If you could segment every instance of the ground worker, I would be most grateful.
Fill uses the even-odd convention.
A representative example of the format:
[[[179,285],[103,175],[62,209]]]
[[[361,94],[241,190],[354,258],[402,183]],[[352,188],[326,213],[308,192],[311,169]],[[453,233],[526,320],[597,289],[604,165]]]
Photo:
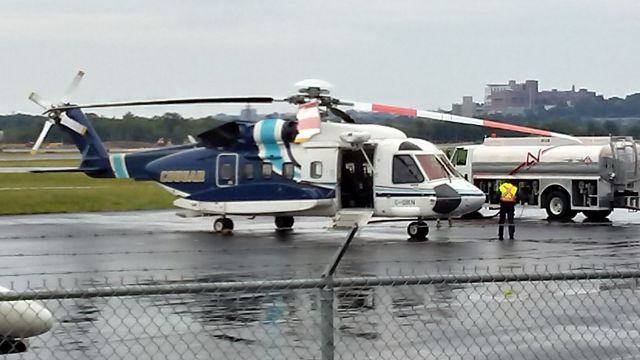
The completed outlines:
[[[515,206],[517,199],[518,187],[504,179],[499,187],[500,199],[500,206],[499,223],[498,234],[499,240],[503,240],[505,216],[506,215],[509,226],[509,237],[513,241],[515,232],[514,218]]]

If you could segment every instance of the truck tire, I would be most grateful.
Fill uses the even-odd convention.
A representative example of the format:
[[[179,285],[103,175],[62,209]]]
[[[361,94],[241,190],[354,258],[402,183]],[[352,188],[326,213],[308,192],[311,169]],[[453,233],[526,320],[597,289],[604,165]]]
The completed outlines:
[[[569,198],[564,192],[560,191],[552,191],[547,197],[546,205],[545,206],[548,217],[548,219],[553,220],[569,220],[573,218],[576,214],[576,212],[571,210]]]
[[[602,221],[604,220],[611,214],[612,210],[610,209],[608,210],[596,210],[584,211],[582,212],[585,217],[590,221]]]

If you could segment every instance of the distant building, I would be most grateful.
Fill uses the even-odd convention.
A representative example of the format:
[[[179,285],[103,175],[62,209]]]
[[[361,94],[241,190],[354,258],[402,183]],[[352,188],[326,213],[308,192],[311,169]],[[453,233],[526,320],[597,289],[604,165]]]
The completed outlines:
[[[598,97],[595,92],[585,89],[575,90],[575,86],[572,86],[571,90],[561,91],[554,89],[547,91],[538,91],[538,80],[527,80],[523,83],[517,83],[514,79],[505,84],[488,84],[485,89],[485,102],[483,108],[485,114],[497,114],[495,113],[522,115],[528,110],[536,110],[542,108],[548,109],[557,106],[574,106],[578,101],[591,98],[595,99]]]
[[[483,106],[480,104],[474,102],[472,96],[463,96],[462,103],[458,104],[452,104],[452,109],[451,113],[455,115],[459,115],[467,117],[474,117],[481,116],[483,112]]]
[[[484,111],[488,114],[496,113],[513,114],[524,114],[524,111],[535,108],[538,92],[538,81],[534,80],[527,80],[523,83],[518,83],[514,80],[510,80],[507,84],[488,84],[485,89],[485,98]]]
[[[258,117],[257,110],[248,105],[246,105],[248,106],[241,110],[240,115],[240,120],[247,121],[255,122],[258,121]]]
[[[589,91],[584,88],[582,88],[575,92],[575,86],[572,86],[572,89],[567,91],[558,91],[557,89],[553,89],[550,91],[543,91],[538,94],[538,104],[547,108],[555,106],[574,106],[578,101],[591,98],[597,98],[597,94],[593,91]]]

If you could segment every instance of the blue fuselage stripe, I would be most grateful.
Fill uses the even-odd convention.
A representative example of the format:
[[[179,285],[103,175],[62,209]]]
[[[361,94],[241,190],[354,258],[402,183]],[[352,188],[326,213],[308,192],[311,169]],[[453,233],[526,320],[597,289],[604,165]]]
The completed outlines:
[[[126,166],[124,156],[124,154],[114,154],[113,156],[112,154],[112,159],[113,169],[116,176],[116,178],[129,178],[128,174],[126,170]]]

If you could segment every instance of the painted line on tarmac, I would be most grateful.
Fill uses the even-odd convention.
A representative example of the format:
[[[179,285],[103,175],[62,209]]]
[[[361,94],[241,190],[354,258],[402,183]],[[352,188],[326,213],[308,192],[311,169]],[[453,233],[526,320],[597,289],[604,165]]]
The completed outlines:
[[[105,188],[109,188],[112,186],[51,186],[49,187],[8,187],[0,188],[0,191],[10,191],[31,190],[81,190],[92,189]]]

